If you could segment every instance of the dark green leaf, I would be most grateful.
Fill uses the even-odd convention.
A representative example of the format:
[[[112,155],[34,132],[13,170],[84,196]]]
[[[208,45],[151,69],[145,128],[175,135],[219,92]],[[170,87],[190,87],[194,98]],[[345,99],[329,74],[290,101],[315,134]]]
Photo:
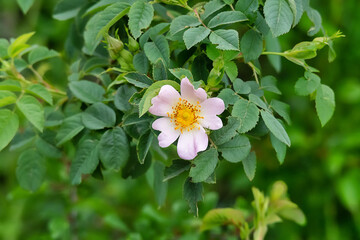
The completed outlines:
[[[55,57],[60,55],[56,52],[57,51],[51,50],[47,49],[49,48],[43,47],[37,47],[29,53],[29,55],[28,59],[30,64],[32,65],[37,62],[50,58]]]
[[[77,114],[75,115],[74,115],[65,119],[58,132],[57,131],[56,139],[58,143],[57,142],[57,146],[59,146],[66,142],[70,140],[80,132],[84,127],[82,124],[81,118],[81,114]]]
[[[288,135],[286,131],[279,121],[273,116],[273,114],[265,110],[261,111],[261,116],[264,121],[265,124],[268,128],[274,135],[276,137],[282,142],[289,146],[291,145],[290,140]]]
[[[234,91],[228,88],[224,88],[226,89],[221,90],[218,96],[220,98],[224,101],[225,105],[225,109],[226,107],[227,109],[228,105],[233,105],[239,98],[235,93]]]
[[[239,133],[243,133],[247,132],[255,127],[259,119],[259,111],[255,104],[249,101],[243,99],[239,99],[234,105],[232,112],[232,116],[238,117],[240,122]]]
[[[119,87],[115,95],[114,100],[115,107],[121,111],[125,112],[130,110],[132,107],[129,101],[131,97],[136,91],[137,90],[133,87],[125,84]]]
[[[243,160],[249,155],[251,148],[250,142],[249,141],[247,137],[242,135],[237,135],[231,140],[219,146],[218,145],[218,149],[222,154],[222,155],[226,160],[230,162],[235,163],[239,162]]]
[[[198,216],[198,202],[201,201],[202,201],[203,197],[202,195],[203,191],[202,183],[195,183],[191,182],[190,178],[187,178],[184,184],[183,191],[183,196],[186,201],[188,201],[188,203],[190,208],[190,212],[192,213],[196,216]]]
[[[76,97],[82,101],[88,103],[93,103],[100,102],[103,100],[103,96],[105,92],[104,88],[97,84],[96,83],[85,80],[82,80],[78,81],[74,81],[69,83],[69,87],[71,91],[74,95]]]
[[[277,88],[276,83],[277,85],[277,79],[275,77],[271,76],[266,76],[261,78],[261,88],[266,91],[272,92],[277,94],[281,94],[281,91]]]
[[[196,17],[187,15],[181,15],[177,17],[171,22],[170,29],[170,34],[173,35],[174,35],[190,27],[195,27],[201,24]]]
[[[135,55],[134,56],[133,60],[133,64],[135,68],[138,72],[143,74],[147,74],[147,73],[149,69],[149,62],[144,51],[140,52]]]
[[[248,19],[242,12],[238,11],[225,11],[218,14],[214,17],[212,18],[208,24],[208,27],[211,28],[215,28],[215,27],[227,24],[235,23],[238,22],[247,21]]]
[[[75,1],[71,0],[62,0],[57,3],[54,9],[53,16],[55,19],[60,20],[66,20],[75,17],[78,13],[83,5],[87,3],[87,0],[79,0]]]
[[[234,30],[230,29],[222,29],[218,30],[215,30],[215,31],[211,33],[209,38],[212,43],[218,45],[217,48],[223,50],[239,50],[239,39],[238,32]]]
[[[168,79],[167,74],[167,70],[165,65],[163,61],[164,60],[158,59],[158,61],[153,65],[153,69],[152,74],[153,72],[153,78],[155,81],[159,80],[163,80]]]
[[[153,39],[153,42],[149,42],[145,43],[144,48],[145,53],[147,57],[153,64],[156,63],[159,58],[163,60],[167,66],[169,65],[170,61],[170,51],[168,43],[166,39],[163,35],[159,35]]]
[[[235,91],[239,94],[249,94],[251,90],[250,86],[245,82],[242,80],[238,78],[237,77],[234,81],[233,86]]]
[[[227,125],[217,130],[211,132],[210,137],[215,144],[215,145],[219,145],[223,144],[227,142],[237,134],[237,132],[236,132],[240,125],[240,122],[238,118],[229,116],[228,119]]]
[[[290,110],[290,106],[287,104],[274,99],[275,100],[272,100],[270,104],[271,106],[274,110],[277,113],[289,124],[291,124],[291,120],[289,114]]]
[[[187,77],[192,83],[193,79],[194,81],[192,73],[187,69],[181,68],[175,68],[173,69],[169,69],[169,70],[177,79],[181,80],[185,77]]]
[[[212,0],[204,5],[204,8],[205,10],[202,16],[201,16],[203,20],[205,20],[211,15],[225,6],[226,6],[226,4],[220,0]]]
[[[166,168],[165,169],[164,173],[164,177],[163,181],[166,181],[177,176],[183,172],[189,170],[191,166],[191,162],[186,160],[174,160],[171,166]]]
[[[21,9],[24,14],[26,14],[30,8],[34,3],[35,0],[17,0],[17,2]]]
[[[194,183],[201,182],[205,181],[214,171],[216,167],[218,160],[218,154],[216,150],[217,149],[211,148],[210,149],[200,154],[194,159],[193,164],[196,166],[191,167],[189,175]]]
[[[250,152],[250,153],[247,158],[246,158],[242,161],[245,173],[249,180],[252,181],[255,175],[256,167],[256,157],[255,152]]]
[[[264,8],[264,12],[266,21],[269,26],[274,37],[276,37],[286,33],[289,31],[292,25],[293,21],[293,15],[291,10],[288,4],[285,0],[267,0],[265,3]]]
[[[154,183],[153,183],[155,195],[156,200],[159,206],[165,205],[164,204],[166,199],[168,188],[168,182],[165,182],[163,181],[164,177],[164,171],[165,167],[164,164],[159,161],[155,161],[153,166],[154,168]]]
[[[261,55],[263,47],[263,42],[262,37],[260,33],[256,31],[251,29],[245,33],[241,40],[241,50],[243,54],[246,63],[247,62],[257,59]]]
[[[153,19],[154,14],[154,10],[151,4],[147,2],[139,0],[134,3],[131,7],[129,13],[129,21],[128,25],[131,32],[135,39],[137,39],[141,34],[141,30],[148,27]]]
[[[187,49],[189,49],[206,38],[210,33],[210,29],[206,28],[202,26],[197,26],[199,27],[187,29],[184,33],[183,38]]]
[[[275,150],[277,158],[280,164],[282,164],[284,161],[286,154],[286,145],[275,137],[272,133],[270,133],[270,137],[271,143],[273,147]]]
[[[92,130],[97,130],[114,126],[116,121],[116,115],[113,109],[108,106],[104,104],[99,102],[92,105],[85,110],[82,114],[82,121],[85,127]]]
[[[144,164],[145,159],[148,153],[153,141],[154,135],[152,132],[153,131],[149,131],[140,136],[138,143],[136,147],[138,159],[141,164]]]
[[[14,137],[18,129],[19,125],[19,120],[17,115],[11,111],[7,109],[0,109],[0,151],[4,149]]]

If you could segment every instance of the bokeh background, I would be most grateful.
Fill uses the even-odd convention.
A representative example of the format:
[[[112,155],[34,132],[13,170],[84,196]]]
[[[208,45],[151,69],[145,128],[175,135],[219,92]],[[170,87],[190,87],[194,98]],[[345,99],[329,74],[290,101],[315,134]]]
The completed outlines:
[[[279,165],[269,140],[253,141],[258,160],[256,176],[252,182],[248,181],[240,164],[221,163],[217,171],[217,184],[205,186],[205,201],[199,205],[201,216],[214,207],[231,207],[252,201],[251,186],[255,186],[265,192],[274,181],[281,180],[287,183],[290,198],[303,210],[307,218],[307,225],[299,226],[292,222],[285,222],[270,227],[267,239],[351,240],[360,239],[360,42],[360,0],[312,0],[311,5],[321,13],[325,31],[330,35],[340,29],[347,37],[335,41],[336,59],[330,64],[327,59],[327,49],[321,50],[316,58],[310,61],[310,65],[320,70],[322,82],[332,87],[336,95],[336,110],[330,122],[322,129],[317,118],[314,103],[309,98],[296,96],[294,92],[295,81],[303,75],[303,70],[282,58],[282,71],[278,76],[280,89],[283,93],[281,99],[290,104],[292,124],[287,129],[292,142],[283,165]],[[101,181],[90,178],[76,188],[71,186],[67,179],[66,169],[59,161],[48,161],[47,176],[52,181],[46,181],[37,193],[28,193],[20,188],[16,180],[16,160],[22,149],[12,145],[0,154],[0,240],[26,239],[142,239],[168,239],[207,239],[196,230],[202,222],[187,212],[187,204],[182,198],[182,186],[185,176],[170,181],[168,198],[164,207],[158,208],[152,191],[145,176],[135,180],[123,180],[120,175],[113,172],[105,173],[105,180]],[[11,38],[30,31],[37,31],[31,42],[63,52],[71,21],[58,21],[52,18],[52,12],[57,0],[35,0],[35,4],[25,16],[13,0],[0,0],[0,38]],[[289,33],[280,37],[281,45],[283,50],[289,49],[299,41],[312,40],[306,34],[311,24],[305,15],[299,25]],[[60,87],[66,85],[67,69],[63,59],[51,59],[44,68],[49,79]],[[263,73],[276,74],[266,62],[265,56]],[[240,76],[245,77],[249,74],[240,72]],[[221,239],[231,239],[230,234]]]

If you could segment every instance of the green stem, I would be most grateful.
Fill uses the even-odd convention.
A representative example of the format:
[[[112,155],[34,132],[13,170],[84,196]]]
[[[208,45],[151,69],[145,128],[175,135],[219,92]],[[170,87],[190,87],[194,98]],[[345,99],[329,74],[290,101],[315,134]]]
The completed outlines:
[[[275,55],[284,56],[284,53],[280,52],[262,52],[262,55]]]

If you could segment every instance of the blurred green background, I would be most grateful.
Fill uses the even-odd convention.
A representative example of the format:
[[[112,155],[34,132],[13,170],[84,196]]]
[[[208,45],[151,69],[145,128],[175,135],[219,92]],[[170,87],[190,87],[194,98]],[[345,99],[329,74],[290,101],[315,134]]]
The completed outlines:
[[[310,61],[310,65],[320,70],[321,81],[334,89],[336,96],[336,110],[330,122],[322,129],[317,118],[314,103],[307,98],[295,96],[293,88],[296,80],[303,75],[303,70],[282,58],[282,71],[278,76],[280,89],[284,93],[281,98],[291,105],[292,125],[287,128],[292,144],[283,165],[279,166],[269,140],[253,141],[258,159],[256,176],[252,183],[245,176],[241,165],[222,162],[217,171],[217,184],[205,186],[205,201],[200,204],[200,217],[213,207],[231,207],[245,199],[248,202],[252,201],[251,186],[255,186],[265,192],[275,180],[282,180],[287,183],[290,197],[304,212],[307,218],[307,225],[302,227],[290,222],[275,225],[269,229],[267,239],[310,239],[347,240],[360,239],[360,46],[360,27],[360,0],[313,0],[310,4],[322,14],[324,30],[330,35],[340,29],[347,37],[335,41],[335,49],[338,56],[334,62],[328,63],[326,49],[321,50],[316,58]],[[201,221],[187,213],[187,204],[182,198],[182,186],[185,176],[170,181],[168,198],[164,207],[158,209],[154,196],[145,176],[136,180],[122,179],[120,175],[113,172],[105,172],[105,181],[100,181],[90,178],[76,188],[71,186],[64,166],[58,161],[48,162],[48,179],[38,192],[32,194],[20,189],[15,177],[16,159],[22,149],[12,151],[8,147],[0,156],[0,239],[8,240],[17,239],[124,239],[140,239],[140,235],[145,239],[185,239],[208,239],[209,236],[199,234],[197,230]],[[15,0],[0,0],[0,38],[15,37],[26,32],[37,31],[30,43],[47,46],[62,53],[71,21],[60,22],[52,18],[52,13],[56,0],[36,0],[34,5],[25,16],[18,7]],[[283,50],[289,49],[298,42],[312,39],[305,35],[311,24],[304,15],[301,23],[289,33],[280,37],[281,45]],[[64,84],[66,78],[66,69],[59,58],[50,61],[53,80]],[[268,66],[266,57],[263,57],[263,73],[268,74],[277,74]],[[249,75],[240,71],[240,77]],[[215,231],[213,239],[218,239]]]

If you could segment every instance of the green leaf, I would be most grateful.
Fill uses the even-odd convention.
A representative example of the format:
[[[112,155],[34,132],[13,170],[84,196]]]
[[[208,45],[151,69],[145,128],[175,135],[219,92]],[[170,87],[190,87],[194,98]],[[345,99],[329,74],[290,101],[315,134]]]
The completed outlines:
[[[267,104],[256,95],[252,94],[249,94],[249,101],[254,103],[259,107],[264,109],[268,109]]]
[[[164,60],[158,59],[158,61],[153,65],[153,69],[152,74],[153,74],[153,78],[155,81],[168,79],[167,74],[167,70],[165,65],[163,61]]]
[[[25,95],[17,101],[16,104],[18,108],[24,115],[27,119],[35,127],[41,132],[43,131],[44,123],[45,122],[44,115],[44,111],[43,107],[36,98],[33,97],[28,95]]]
[[[258,0],[240,0],[236,2],[235,9],[238,11],[244,12],[242,13],[248,14],[252,12],[255,12],[258,8],[259,4]]]
[[[59,56],[59,53],[53,50],[49,50],[48,48],[44,47],[37,47],[29,53],[29,57],[28,58],[29,64],[33,65],[34,64],[40,61],[50,58],[54,57]]]
[[[235,79],[238,75],[238,70],[237,65],[232,61],[228,61],[230,62],[225,62],[224,67],[226,73],[231,81],[234,81]]]
[[[125,75],[125,79],[130,83],[137,87],[142,88],[146,88],[150,86],[153,82],[150,78],[143,74],[135,73],[137,72],[133,72],[131,73],[127,73],[129,74]]]
[[[210,21],[207,26],[210,28],[215,28],[215,27],[227,24],[230,24],[238,22],[247,21],[248,19],[242,12],[238,11],[225,11],[218,14],[210,20]]]
[[[31,32],[22,35],[18,37],[12,42],[8,48],[8,55],[12,58],[14,58],[15,57],[28,48],[29,48],[29,44],[28,46],[27,42],[35,33],[36,32]]]
[[[228,105],[233,105],[239,98],[240,97],[236,95],[234,91],[228,88],[224,88],[226,89],[222,89],[217,97],[221,98],[223,100],[225,104],[225,109],[226,107],[227,109]]]
[[[80,11],[81,7],[87,3],[87,0],[79,0],[75,1],[71,0],[62,0],[57,3],[54,9],[53,15],[53,19],[54,18],[58,20],[67,20],[76,16],[77,16],[78,12]]]
[[[241,210],[230,208],[220,208],[216,209],[213,209],[207,212],[203,219],[203,221],[201,227],[201,231],[205,231],[206,230],[215,228],[219,226],[226,225],[230,224],[235,226],[238,228],[244,224],[245,223],[245,219]]]
[[[299,78],[295,85],[295,90],[296,94],[303,96],[309,95],[315,91],[321,84],[321,80],[320,77],[313,73],[309,72],[305,72],[305,77],[303,77]]]
[[[308,7],[306,11],[307,15],[314,25],[308,30],[308,34],[309,36],[313,36],[317,33],[318,33],[321,28],[322,24],[322,19],[320,13],[316,10],[310,7]]]
[[[190,27],[195,27],[200,25],[201,24],[198,19],[194,16],[185,15],[181,15],[172,20],[170,27],[170,34],[173,35],[174,35]]]
[[[137,39],[141,34],[141,30],[145,28],[149,27],[154,15],[154,11],[153,7],[150,3],[140,0],[139,0],[132,4],[132,5],[129,12],[129,21],[128,25],[131,32],[135,39]]]
[[[25,91],[35,96],[36,97],[40,98],[47,102],[48,104],[52,105],[53,103],[53,99],[51,94],[47,89],[47,88],[40,84],[33,84],[29,86],[28,86]]]
[[[256,157],[255,152],[250,152],[250,154],[242,161],[245,173],[249,180],[252,181],[255,175],[256,167]]]
[[[131,86],[124,84],[125,85],[121,85],[117,90],[114,99],[114,103],[116,108],[123,112],[125,112],[129,111],[132,107],[129,101],[132,95],[136,92],[137,92],[135,88],[132,86]]]
[[[250,142],[248,138],[246,136],[242,135],[237,135],[231,140],[219,146],[218,145],[218,150],[221,152],[224,159],[230,162],[235,163],[239,162],[243,160],[249,155],[251,148]]]
[[[280,164],[282,164],[284,161],[286,154],[286,145],[277,138],[271,133],[270,132],[270,137],[271,143],[273,147],[275,150],[277,158]]]
[[[181,80],[185,77],[187,77],[192,83],[194,80],[193,76],[191,72],[191,71],[187,70],[189,69],[179,68],[175,68],[173,69],[169,69],[169,70],[177,79]]]
[[[8,105],[13,104],[17,101],[17,97],[13,92],[4,90],[0,90],[0,107],[2,107]]]
[[[265,124],[268,128],[272,134],[282,142],[289,146],[291,145],[289,137],[286,131],[282,125],[273,115],[273,114],[265,110],[261,111],[261,116],[264,121]]]
[[[151,63],[155,64],[159,58],[163,60],[166,64],[167,67],[170,63],[170,51],[168,43],[166,39],[163,35],[157,35],[153,40],[153,42],[149,42],[145,43],[144,48],[145,53],[147,57],[150,61]]]
[[[14,137],[18,129],[19,125],[19,120],[17,115],[11,111],[7,109],[0,109],[0,151],[4,149],[10,142]]]
[[[116,115],[113,109],[103,103],[99,102],[92,105],[85,110],[82,114],[82,121],[85,127],[92,130],[96,130],[113,127],[115,125],[116,119]]]
[[[198,27],[189,29],[184,32],[183,38],[187,49],[189,49],[206,38],[210,33],[210,29],[200,26]]]
[[[145,92],[139,104],[139,117],[140,117],[146,113],[151,106],[151,99],[157,95],[158,95],[159,92],[161,87],[165,85],[169,85],[174,87],[175,89],[179,91],[181,89],[180,88],[179,84],[174,81],[170,80],[162,80],[164,81],[159,81],[152,84]]]
[[[303,7],[303,0],[288,0],[289,4],[290,7],[293,13],[294,18],[293,21],[293,27],[297,25],[299,22],[302,16],[304,10]]]
[[[129,157],[129,143],[126,135],[123,129],[119,127],[116,127],[105,132],[101,138],[100,143],[100,158],[102,162],[106,168],[111,169],[118,170],[125,165]]]
[[[233,86],[236,93],[241,94],[249,94],[251,90],[251,88],[249,84],[248,84],[242,80],[238,78],[237,77],[234,81]]]
[[[256,13],[255,27],[262,35],[263,36],[267,36],[270,31],[270,29],[263,16],[258,10]]]
[[[278,212],[278,215],[283,218],[293,221],[298,224],[304,226],[306,223],[306,218],[303,212],[296,206],[296,207],[289,208],[285,208]]]
[[[133,60],[133,64],[137,72],[144,74],[148,74],[147,73],[149,69],[149,62],[144,51],[143,51],[141,52],[140,52],[135,55],[134,56]]]
[[[70,140],[75,136],[81,131],[85,128],[82,124],[81,118],[81,114],[80,113],[67,118],[66,118],[58,131],[56,136],[57,144],[58,147],[62,145],[64,143]]]
[[[70,173],[70,178],[71,184],[76,185],[81,183],[82,178],[82,174],[91,174],[96,168],[99,162],[99,151],[98,142],[97,140],[93,140],[87,139],[80,144],[77,149],[75,157],[72,163],[71,162]]]
[[[154,137],[154,133],[153,135],[152,131],[148,131],[141,135],[138,142],[138,143],[136,147],[138,159],[141,164],[144,164],[145,159],[147,155],[152,144]]]
[[[69,83],[69,87],[71,91],[74,95],[76,97],[82,101],[88,103],[93,103],[100,102],[103,100],[103,96],[105,92],[104,88],[97,84],[96,83],[85,80],[82,80],[78,81],[74,81]]]
[[[220,0],[212,0],[204,5],[204,8],[205,10],[202,16],[202,20],[205,20],[211,15],[222,8],[226,6],[226,4]]]
[[[32,149],[28,149],[20,155],[17,163],[16,174],[17,179],[21,187],[25,189],[33,192],[37,190],[41,185],[44,179],[46,170],[45,165],[45,161],[42,157],[36,150]]]
[[[202,183],[195,183],[191,182],[190,178],[187,178],[184,184],[183,191],[183,197],[188,203],[190,208],[190,212],[194,214],[196,216],[198,216],[198,202],[201,201],[202,201],[203,197],[202,195],[203,191]]]
[[[62,152],[57,148],[48,142],[46,141],[41,137],[37,137],[36,141],[35,142],[36,148],[40,154],[47,158],[57,159],[61,158],[62,154]]]
[[[0,38],[0,58],[6,59],[5,58],[7,57],[8,53],[8,48],[10,44],[8,40],[3,38]]]
[[[125,15],[129,12],[130,7],[129,3],[123,2],[119,2],[109,6],[104,10],[98,13],[91,18],[87,23],[85,27],[84,36],[85,44],[85,48],[90,54],[94,54],[93,53],[100,42],[103,35],[108,32],[109,28]]]
[[[21,9],[24,14],[26,14],[30,8],[34,3],[35,0],[17,0],[17,2]]]
[[[288,4],[285,0],[268,0],[265,2],[264,9],[265,19],[270,28],[273,35],[275,37],[279,36],[288,32],[289,32],[293,22],[293,15],[291,10]]]
[[[261,78],[261,88],[266,91],[272,92],[278,94],[282,94],[280,90],[279,90],[276,85],[277,81],[278,80],[274,77],[269,75]]]
[[[291,124],[291,121],[289,113],[290,111],[290,106],[287,104],[274,99],[273,99],[270,104],[271,108],[277,113],[289,124]]]
[[[232,112],[232,116],[238,117],[240,122],[239,133],[243,133],[247,132],[255,127],[259,119],[259,111],[255,104],[249,101],[243,99],[239,99],[234,105]]]
[[[166,168],[165,169],[164,173],[164,177],[163,181],[166,181],[177,176],[183,172],[189,170],[191,166],[191,162],[186,160],[174,160],[171,166]]]
[[[316,108],[317,114],[320,120],[322,126],[323,126],[329,121],[333,114],[335,109],[335,96],[333,90],[329,87],[327,85],[321,84],[318,88],[316,92],[316,100],[315,98]]]
[[[226,30],[225,29],[221,29],[219,30],[215,30],[215,31],[211,33],[209,38],[212,43],[214,44],[218,44],[217,48],[223,50],[239,50],[239,39],[238,32],[234,30],[230,29]]]
[[[211,132],[210,137],[215,144],[215,145],[219,145],[223,144],[227,142],[237,134],[237,132],[236,132],[240,125],[238,118],[229,116],[228,119],[227,125],[217,130]]]
[[[200,154],[194,159],[193,164],[194,166],[191,167],[189,175],[194,183],[202,182],[206,180],[214,171],[216,167],[218,160],[218,154],[216,150],[217,149],[211,148],[210,149]]]
[[[278,38],[274,38],[271,33],[270,33],[265,36],[266,47],[265,45],[267,51],[272,52],[280,52],[282,51],[281,48]],[[276,71],[278,74],[281,70],[281,56],[277,55],[267,55],[268,60]]]
[[[290,50],[288,50],[284,52],[284,56],[289,59],[293,58],[298,59],[310,59],[316,57],[317,55],[318,46],[316,42],[314,42],[305,41],[297,44]]]
[[[157,162],[154,162],[154,183],[153,183],[155,195],[156,200],[159,206],[165,205],[164,204],[165,202],[168,189],[168,182],[165,182],[163,181],[164,177],[164,171],[165,167],[163,163],[159,161],[155,161]]]
[[[6,80],[1,82],[0,83],[0,90],[18,91],[21,91],[22,90],[21,86],[19,82],[14,80]]]
[[[263,47],[263,42],[262,37],[260,33],[252,29],[245,33],[241,40],[241,50],[243,54],[246,63],[247,62],[257,59],[261,55]]]

